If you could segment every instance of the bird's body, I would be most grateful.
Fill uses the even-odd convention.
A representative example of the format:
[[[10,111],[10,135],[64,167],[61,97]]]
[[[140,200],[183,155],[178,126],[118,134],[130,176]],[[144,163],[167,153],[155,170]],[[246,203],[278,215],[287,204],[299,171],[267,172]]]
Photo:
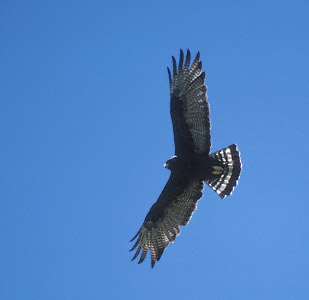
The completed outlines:
[[[196,208],[197,202],[202,196],[202,192],[205,181],[222,199],[226,196],[230,195],[233,189],[237,184],[241,169],[240,155],[235,144],[209,155],[211,143],[210,136],[209,106],[207,102],[206,92],[207,88],[204,84],[205,72],[201,73],[202,64],[199,60],[199,52],[189,68],[191,54],[188,49],[184,66],[183,61],[184,57],[181,49],[178,70],[173,56],[173,79],[168,68],[170,86],[171,102],[170,109],[173,126],[175,147],[175,155],[165,163],[165,167],[171,171],[170,177],[159,197],[147,214],[143,224],[133,239],[137,238],[132,250],[138,247],[132,261],[142,252],[139,263],[143,262],[149,249],[151,251],[151,267],[160,259],[163,252],[170,242],[173,242],[180,231],[179,226],[187,224]]]
[[[190,178],[194,177],[195,178],[199,178],[204,181],[205,181],[208,176],[213,170],[212,166],[216,164],[216,159],[204,154],[194,154],[189,156],[176,156],[172,158],[166,162],[165,167],[169,169],[171,172],[180,173],[184,176]],[[217,164],[220,168],[220,163],[217,163]]]

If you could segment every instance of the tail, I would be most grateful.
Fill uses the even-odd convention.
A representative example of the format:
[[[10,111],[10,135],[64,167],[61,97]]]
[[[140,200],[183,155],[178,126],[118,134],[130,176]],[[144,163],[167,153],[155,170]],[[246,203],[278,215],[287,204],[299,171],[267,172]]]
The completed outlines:
[[[235,186],[237,185],[241,170],[241,163],[240,154],[237,149],[237,145],[233,144],[226,148],[212,154],[210,156],[218,162],[218,165],[214,165],[212,173],[208,179],[206,179],[206,182],[223,200],[226,196],[231,194]]]

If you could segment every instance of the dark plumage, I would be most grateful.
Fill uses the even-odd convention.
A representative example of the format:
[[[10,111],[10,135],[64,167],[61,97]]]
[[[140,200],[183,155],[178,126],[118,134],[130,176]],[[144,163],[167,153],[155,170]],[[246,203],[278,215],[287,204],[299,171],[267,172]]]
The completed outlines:
[[[197,202],[202,196],[204,181],[222,198],[231,194],[238,181],[241,170],[240,155],[235,144],[209,155],[211,143],[210,132],[209,109],[206,93],[207,88],[204,84],[205,72],[201,72],[202,64],[199,60],[200,56],[198,52],[190,68],[190,53],[188,49],[184,64],[184,56],[181,49],[178,67],[173,56],[173,77],[168,67],[171,100],[170,110],[173,126],[175,149],[175,156],[166,162],[165,167],[171,171],[170,177],[158,199],[153,205],[147,215],[142,226],[132,240],[137,239],[131,250],[137,249],[132,261],[141,253],[139,263],[143,262],[149,249],[151,254],[151,266],[153,267],[156,261],[159,261],[164,250],[171,241],[172,243],[180,232],[179,225],[187,225],[196,208]]]

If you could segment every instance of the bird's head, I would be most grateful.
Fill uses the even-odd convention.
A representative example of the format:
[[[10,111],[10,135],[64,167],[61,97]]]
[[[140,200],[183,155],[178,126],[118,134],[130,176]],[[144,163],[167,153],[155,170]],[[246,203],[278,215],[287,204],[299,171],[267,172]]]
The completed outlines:
[[[172,158],[167,161],[164,165],[164,167],[170,170],[172,170],[175,166],[177,158],[178,157],[174,156]]]

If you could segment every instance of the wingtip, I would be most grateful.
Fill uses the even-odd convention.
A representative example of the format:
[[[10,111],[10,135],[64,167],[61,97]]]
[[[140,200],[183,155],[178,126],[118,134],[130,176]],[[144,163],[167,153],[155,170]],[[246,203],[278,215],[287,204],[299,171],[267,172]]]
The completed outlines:
[[[179,60],[178,71],[181,71],[183,66],[183,59],[184,57],[182,49],[180,49],[180,55]]]
[[[198,51],[194,60],[194,62],[199,63],[197,64],[201,64],[200,57],[200,52]]]
[[[158,250],[157,257],[157,261],[159,261],[165,249],[166,248],[159,248]]]
[[[129,242],[132,242],[138,235],[140,231],[140,229],[136,234]]]
[[[137,244],[133,244],[135,245],[128,251],[131,252],[136,248]]]
[[[177,65],[176,60],[174,56],[172,56],[173,68],[173,75],[174,77],[177,73]]]

